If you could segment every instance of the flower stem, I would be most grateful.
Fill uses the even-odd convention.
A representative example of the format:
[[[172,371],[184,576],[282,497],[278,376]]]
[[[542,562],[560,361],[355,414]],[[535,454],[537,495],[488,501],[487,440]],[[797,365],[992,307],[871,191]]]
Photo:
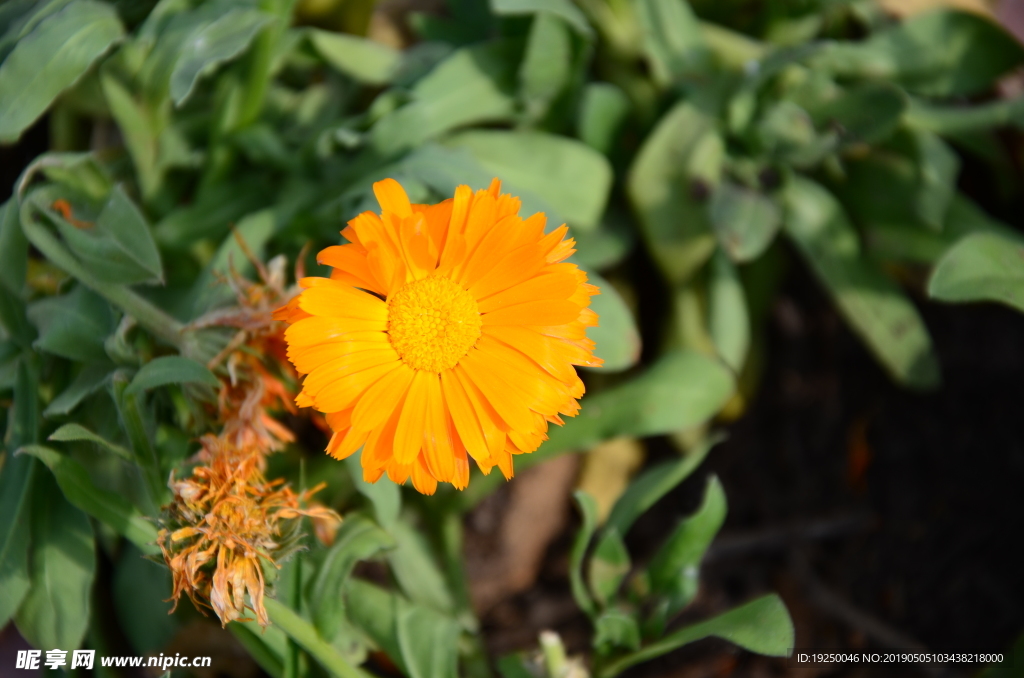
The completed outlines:
[[[314,627],[292,610],[277,600],[266,598],[263,603],[273,623],[320,663],[327,672],[338,678],[373,678],[370,674],[349,664],[334,648],[321,638]]]

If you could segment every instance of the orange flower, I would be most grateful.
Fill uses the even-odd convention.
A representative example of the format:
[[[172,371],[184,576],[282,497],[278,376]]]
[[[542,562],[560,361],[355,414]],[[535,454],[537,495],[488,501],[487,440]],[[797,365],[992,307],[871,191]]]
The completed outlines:
[[[599,292],[576,265],[563,261],[575,251],[564,225],[546,235],[544,214],[519,218],[520,199],[499,192],[499,180],[475,194],[466,186],[459,186],[453,199],[433,205],[412,205],[398,182],[389,179],[373,185],[383,214],[360,213],[341,234],[351,243],[322,250],[318,261],[334,268],[331,278],[305,278],[299,282],[305,290],[274,316],[292,323],[285,334],[289,357],[299,373],[306,375],[296,403],[324,412],[333,432],[326,452],[341,460],[361,448],[364,477],[372,483],[385,473],[398,484],[410,478],[418,491],[431,495],[440,480],[465,489],[469,479],[468,456],[487,474],[496,465],[508,479],[513,475],[512,455],[533,452],[545,438],[548,424],[576,415],[584,388],[572,365],[600,365],[584,329],[597,323],[597,315],[588,308],[591,296]]]

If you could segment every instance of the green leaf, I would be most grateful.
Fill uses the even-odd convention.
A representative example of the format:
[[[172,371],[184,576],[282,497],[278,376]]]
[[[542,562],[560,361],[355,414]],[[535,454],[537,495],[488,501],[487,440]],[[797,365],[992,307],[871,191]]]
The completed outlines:
[[[314,627],[284,604],[273,598],[265,598],[264,603],[273,624],[284,632],[327,670],[330,675],[340,678],[372,678],[369,674],[349,664],[338,652],[319,636]]]
[[[114,328],[114,318],[108,303],[102,298],[83,286],[79,286],[64,296],[46,298],[34,303],[28,310],[29,316],[40,331],[40,337],[32,344],[35,348],[76,361],[87,362],[105,359],[104,341]]]
[[[131,643],[133,650],[140,655],[156,654],[170,642],[179,629],[179,618],[168,614],[173,606],[168,599],[168,591],[173,590],[171,573],[163,563],[157,563],[146,557],[142,551],[127,544],[121,552],[113,577],[113,595],[117,620]]]
[[[359,457],[352,455],[344,460],[357,491],[368,499],[372,504],[377,523],[386,530],[390,531],[398,519],[401,508],[401,494],[399,486],[385,476],[374,483],[366,482],[363,477],[363,473]]]
[[[31,492],[36,463],[30,458],[21,456],[8,456],[0,470],[0,513],[5,518],[0,523],[0,625],[5,626],[20,605],[29,588],[30,582],[29,563]]]
[[[915,196],[915,210],[920,219],[927,225],[935,229],[940,229],[945,219],[946,213],[957,190],[956,183],[960,167],[959,159],[954,151],[937,135],[924,131],[911,132],[914,141],[915,155],[918,161],[918,190]]]
[[[705,263],[714,251],[715,241],[704,205],[704,195],[709,193],[719,181],[724,153],[724,142],[715,128],[714,120],[686,102],[678,104],[662,117],[637,154],[627,178],[627,193],[636,211],[650,252],[670,281],[676,283],[684,282]]]
[[[783,191],[786,210],[786,231],[819,279],[828,290],[842,314],[895,380],[909,387],[923,389],[935,386],[939,379],[939,368],[933,352],[929,334],[914,306],[899,289],[861,254],[857,234],[849,223],[838,201],[819,185],[807,179],[793,178]]]
[[[616,502],[606,522],[606,529],[615,529],[619,534],[626,535],[637,518],[651,508],[654,504],[688,477],[702,462],[711,448],[719,442],[720,438],[708,438],[680,460],[661,463],[649,469],[633,480],[625,492]]]
[[[587,328],[587,336],[595,342],[594,354],[605,361],[600,369],[603,372],[613,372],[625,370],[635,365],[639,358],[641,346],[641,339],[631,312],[614,286],[593,271],[587,270],[589,282],[600,287],[600,294],[592,297],[590,307],[599,317],[599,326]]]
[[[271,647],[267,637],[280,634],[286,646],[288,642],[287,636],[282,632],[274,627],[261,628],[257,626],[255,630],[249,627],[252,622],[236,622],[227,627],[249,655],[271,678],[284,678],[284,651],[276,652]]]
[[[606,155],[611,151],[620,129],[630,112],[631,104],[627,95],[618,87],[610,83],[595,82],[586,84],[583,90],[579,111],[578,125],[578,137],[585,143],[599,152]]]
[[[869,82],[855,85],[848,88],[831,90],[834,95],[809,107],[808,111],[819,128],[833,128],[838,130],[840,137],[844,143],[874,144],[887,138],[898,128],[908,104],[906,95],[898,88],[888,83],[880,82]]]
[[[311,43],[323,59],[332,67],[361,82],[372,85],[383,85],[392,81],[397,74],[402,62],[402,55],[392,48],[378,42],[357,36],[315,29],[308,29],[308,35]]]
[[[607,653],[616,648],[622,648],[633,650],[639,649],[641,641],[639,626],[635,617],[617,607],[603,611],[595,621],[595,635],[593,641],[594,646],[599,652]]]
[[[26,283],[28,254],[28,241],[21,229],[19,221],[19,209],[16,200],[12,199],[0,206],[0,327],[22,348],[28,348],[35,339],[36,333],[27,318],[25,304],[21,296]]]
[[[1024,312],[1024,242],[993,233],[977,233],[963,238],[946,253],[933,270],[928,286],[929,297],[949,302],[998,301]]]
[[[635,5],[639,22],[643,30],[643,44],[655,81],[663,86],[708,67],[710,54],[705,43],[701,26],[689,4],[684,0],[639,0]]]
[[[131,394],[127,392],[129,385],[126,373],[118,370],[113,376],[112,382],[113,399],[118,412],[121,426],[126,433],[136,462],[145,481],[150,511],[156,511],[162,506],[167,495],[166,478],[144,416],[144,394]]]
[[[152,360],[141,367],[125,391],[125,395],[130,396],[149,390],[170,384],[187,383],[205,384],[213,388],[219,388],[220,382],[214,374],[202,364],[182,356],[163,356]]]
[[[32,493],[30,565],[31,586],[15,616],[15,623],[22,636],[34,647],[72,650],[80,648],[88,625],[92,582],[95,574],[95,546],[92,528],[87,516],[67,501],[49,473],[36,473]]]
[[[459,626],[455,620],[426,607],[415,605],[398,598],[395,618],[397,642],[407,667],[409,678],[430,678],[457,675],[458,646]]]
[[[16,141],[24,130],[33,124],[46,110],[60,93],[77,81],[95,61],[123,36],[123,28],[113,5],[89,0],[76,0],[60,11],[47,17],[29,34],[21,40],[0,66],[0,143]]]
[[[368,559],[379,552],[395,545],[394,539],[368,519],[357,514],[347,516],[336,536],[335,542],[328,551],[311,584],[311,593],[309,597],[312,618],[320,634],[329,641],[333,641],[342,625],[345,613],[343,602],[343,587],[357,561]]]
[[[49,418],[65,415],[74,410],[83,399],[95,392],[106,383],[112,374],[110,363],[99,362],[86,364],[67,388],[51,401],[44,411],[42,416]]]
[[[490,0],[491,9],[495,14],[511,16],[548,13],[561,19],[583,36],[589,37],[593,36],[593,31],[583,12],[570,0]]]
[[[656,435],[683,430],[705,422],[719,411],[731,397],[735,388],[734,378],[729,369],[714,359],[693,351],[675,351],[664,355],[643,374],[627,383],[583,399],[581,412],[561,427],[551,427],[548,439],[535,454],[517,460],[517,467],[522,468],[570,449],[586,449],[609,438],[626,435],[636,437]]]
[[[79,462],[48,447],[37,445],[28,445],[20,448],[19,454],[28,454],[40,460],[50,469],[64,495],[72,505],[97,519],[128,539],[147,554],[157,553],[158,549],[154,545],[157,535],[156,527],[121,495],[98,487],[93,482],[85,469]]]
[[[732,259],[737,262],[748,262],[761,256],[773,240],[781,223],[781,210],[772,198],[754,190],[729,182],[722,182],[713,192],[709,209],[710,219],[719,242]]]
[[[60,442],[71,441],[88,441],[93,442],[105,448],[129,462],[135,462],[131,452],[121,446],[111,442],[105,439],[77,423],[71,422],[60,427],[49,436],[47,440]]]
[[[403,592],[413,601],[443,613],[448,613],[454,609],[454,602],[443,575],[423,535],[404,521],[400,520],[391,525],[390,532],[396,543],[396,547],[387,552],[387,559],[393,573]]]
[[[570,558],[570,580],[573,596],[578,606],[592,618],[595,613],[595,606],[583,578],[582,570],[584,557],[597,526],[598,507],[594,498],[584,490],[576,490],[573,495],[579,508],[582,519],[582,525],[574,540]]]
[[[654,556],[647,570],[653,595],[659,597],[660,613],[667,618],[682,610],[693,600],[698,588],[700,563],[708,547],[721,527],[726,517],[726,500],[724,491],[717,477],[712,475],[708,480],[702,504],[695,513],[681,523]]]
[[[519,69],[519,97],[524,106],[526,121],[535,123],[545,117],[554,101],[570,81],[572,69],[572,48],[571,37],[566,24],[554,15],[547,12],[539,12],[533,19],[527,41],[525,54]]]
[[[122,284],[132,284],[146,282],[163,282],[163,272],[159,254],[148,224],[138,209],[126,195],[121,186],[116,186],[92,227],[81,228],[68,222],[47,206],[42,209],[58,229],[70,248],[94,277],[101,281]]]
[[[631,561],[621,534],[614,526],[609,526],[603,532],[588,563],[588,582],[595,598],[601,607],[607,607],[614,597],[631,566]]]
[[[204,25],[190,35],[181,46],[180,55],[170,76],[170,95],[177,107],[181,106],[190,96],[201,78],[212,73],[223,64],[236,58],[245,51],[261,29],[274,20],[273,16],[252,8],[236,7],[228,10],[213,22]]]
[[[400,597],[373,584],[356,578],[349,578],[345,587],[345,606],[350,621],[378,646],[397,666],[404,675],[410,675],[397,635],[397,610]]]
[[[139,100],[119,79],[102,69],[100,79],[105,99],[124,139],[125,145],[133,161],[142,193],[147,199],[153,196],[158,189],[162,178],[159,157],[159,139],[166,125],[170,106],[169,100],[164,100],[163,104],[156,108]]]
[[[990,19],[964,11],[941,9],[914,16],[899,24],[875,34],[863,42],[830,43],[811,63],[812,67],[826,70],[841,76],[894,81],[913,93],[933,97],[961,97],[980,93],[990,88],[1001,75],[1024,63],[1024,48],[1009,34]]]
[[[6,295],[19,297],[26,283],[28,252],[28,242],[20,228],[19,220],[19,209],[16,201],[12,199],[0,206],[0,290]]]
[[[744,365],[750,345],[750,315],[743,286],[735,267],[724,253],[719,249],[712,261],[708,291],[708,330],[720,357],[737,375]]]
[[[486,130],[472,130],[449,138],[445,143],[451,147],[466,148],[481,165],[503,181],[503,189],[517,195],[528,193],[543,200],[551,223],[557,225],[564,221],[579,229],[592,229],[597,226],[606,206],[613,178],[611,166],[605,157],[580,142],[560,136],[538,132]],[[524,204],[523,214],[530,214]]]
[[[769,594],[708,620],[682,628],[647,646],[612,663],[604,670],[598,674],[599,678],[610,678],[631,666],[657,657],[689,643],[711,636],[722,638],[752,652],[770,656],[790,656],[794,645],[794,631],[792,622],[784,604],[776,594]]]
[[[400,153],[455,128],[477,123],[511,121],[515,114],[515,102],[510,93],[514,88],[515,67],[518,62],[519,45],[511,41],[496,41],[458,50],[444,60],[414,86],[410,103],[386,115],[377,122],[370,131],[371,145],[384,156]]]

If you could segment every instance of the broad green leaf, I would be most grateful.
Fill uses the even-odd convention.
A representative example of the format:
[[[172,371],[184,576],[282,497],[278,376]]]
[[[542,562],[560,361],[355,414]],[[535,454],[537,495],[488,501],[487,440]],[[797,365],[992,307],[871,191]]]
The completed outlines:
[[[82,400],[96,391],[106,383],[111,374],[111,364],[100,362],[85,365],[68,387],[49,403],[42,415],[48,418],[65,415],[71,412]]]
[[[602,534],[589,560],[587,578],[595,599],[602,608],[608,606],[614,597],[631,566],[631,561],[621,534],[614,526],[609,526]]]
[[[34,476],[40,473],[36,468],[37,464],[30,458],[12,454],[19,447],[37,442],[39,433],[38,382],[25,359],[17,361],[13,406],[7,409],[7,430],[5,438],[4,462],[0,469],[0,508],[5,519],[0,522],[0,624],[4,625],[13,616],[30,587],[31,574],[29,569],[30,521]]]
[[[112,394],[122,428],[126,433],[136,462],[146,483],[146,496],[149,505],[147,512],[158,510],[163,504],[167,495],[166,478],[145,417],[145,401],[144,394],[130,394],[126,392],[129,384],[127,373],[118,370],[112,377]]]
[[[620,295],[610,283],[589,269],[587,273],[590,283],[599,286],[601,294],[591,297],[590,308],[599,315],[599,326],[587,328],[587,336],[596,343],[594,354],[604,360],[601,371],[612,372],[624,370],[635,365],[640,355],[641,339],[631,312]]]
[[[35,339],[36,332],[27,319],[25,304],[21,297],[26,282],[28,255],[28,241],[21,229],[19,219],[19,209],[16,200],[12,199],[0,206],[0,328],[23,348],[28,348]]]
[[[202,364],[182,356],[163,356],[152,360],[141,367],[125,391],[125,395],[132,396],[151,389],[171,384],[188,383],[204,384],[216,389],[220,386],[220,382],[214,374]]]
[[[26,280],[28,253],[28,242],[20,228],[19,217],[19,209],[16,201],[12,199],[0,206],[0,290],[4,295],[19,296],[25,285]]]
[[[170,96],[179,108],[190,96],[201,78],[213,72],[221,65],[240,56],[248,47],[261,29],[274,20],[273,16],[252,8],[238,7],[229,9],[220,17],[191,34],[181,47],[179,57],[170,76]]]
[[[822,187],[807,179],[793,178],[783,191],[786,208],[786,231],[819,279],[830,293],[842,314],[895,380],[910,387],[922,389],[935,386],[939,379],[939,368],[932,349],[930,336],[914,306],[899,289],[862,255],[856,233],[848,221],[838,201]]]
[[[918,165],[919,178],[915,204],[917,214],[923,222],[934,229],[941,228],[951,201],[957,190],[956,183],[960,167],[959,159],[954,151],[937,135],[924,131],[912,132]]]
[[[267,597],[263,600],[272,623],[291,638],[325,669],[329,675],[345,678],[372,678],[369,674],[353,666],[329,644],[321,638],[314,627],[294,611],[276,599]]]
[[[627,95],[619,88],[613,84],[601,82],[593,82],[586,85],[583,90],[577,125],[579,138],[590,147],[606,155],[611,151],[619,131],[631,111],[631,104]]]
[[[314,29],[309,29],[308,35],[313,46],[324,60],[332,67],[359,81],[372,85],[382,85],[391,82],[397,74],[402,62],[402,55],[392,48],[369,39],[347,34]]]
[[[928,286],[928,293],[933,298],[951,302],[997,301],[1011,306],[1024,313],[1024,242],[993,233],[977,233],[963,238],[946,253],[933,270]]]
[[[721,245],[735,262],[746,262],[758,258],[772,242],[781,224],[781,210],[772,198],[754,190],[729,182],[723,182],[713,191],[709,208],[710,219],[715,233]]]
[[[705,552],[724,522],[726,515],[726,500],[724,490],[716,476],[711,476],[708,480],[702,504],[695,513],[680,523],[655,555],[647,569],[653,596],[658,599],[661,613],[666,617],[670,617],[687,606],[696,595],[699,581],[700,564]]]
[[[683,282],[705,263],[715,249],[715,239],[703,204],[719,180],[724,152],[724,141],[715,129],[713,119],[686,102],[678,104],[662,117],[637,154],[627,178],[627,193],[637,213],[650,253],[671,282]]]
[[[467,149],[481,165],[503,181],[503,189],[517,195],[526,192],[542,199],[548,207],[550,223],[555,226],[564,221],[579,229],[592,229],[597,226],[606,206],[613,178],[611,166],[605,157],[578,141],[547,133],[489,130],[472,130],[451,137],[445,142],[448,146]]]
[[[548,11],[535,14],[527,41],[525,54],[519,69],[519,97],[523,105],[527,122],[535,123],[544,118],[556,98],[569,83],[572,69],[572,44],[567,25]]]
[[[515,68],[520,48],[514,41],[496,41],[458,50],[439,64],[412,89],[412,102],[380,118],[370,131],[371,145],[384,156],[400,153],[453,129],[476,123],[509,121],[515,116],[515,102],[510,93],[514,90]]]
[[[582,35],[588,37],[593,36],[593,31],[583,12],[570,0],[490,0],[491,9],[495,14],[512,16],[532,14],[549,13],[564,21]]]
[[[24,130],[33,124],[46,110],[60,93],[79,79],[94,62],[122,38],[124,31],[115,9],[112,5],[91,0],[75,0],[66,7],[44,19],[34,30],[21,40],[0,66],[0,142],[15,142]]]
[[[101,73],[101,84],[105,99],[124,139],[125,145],[133,161],[142,193],[147,198],[152,197],[158,189],[162,178],[159,155],[159,139],[166,125],[170,104],[169,99],[156,106],[139,99],[117,78],[104,70]]]
[[[1024,48],[1008,33],[991,20],[973,13],[947,9],[939,9],[912,17],[897,25],[879,32],[862,42],[839,42],[828,45],[812,62],[812,67],[824,69],[841,76],[895,81],[912,93],[935,97],[957,97],[981,93],[991,87],[999,76],[1024,63]]]
[[[393,547],[395,542],[389,535],[371,521],[357,514],[346,518],[318,570],[316,577],[311,583],[309,598],[312,618],[319,632],[326,640],[333,641],[342,624],[345,613],[343,602],[343,587],[356,563],[369,558],[380,551]]]
[[[735,381],[729,369],[714,359],[693,351],[675,351],[665,355],[649,367],[645,373],[627,383],[601,392],[582,401],[582,410],[575,418],[567,419],[564,426],[549,428],[549,438],[535,454],[517,460],[517,467],[522,468],[570,449],[587,449],[606,439],[624,435],[636,437],[662,434],[686,429],[705,422],[719,411],[734,393]]]
[[[869,82],[855,85],[849,88],[833,90],[835,95],[826,100],[818,102],[808,110],[819,129],[836,129],[841,140],[848,144],[860,143],[870,144],[882,141],[891,135],[899,125],[907,106],[907,96],[898,88],[885,82]]]
[[[643,46],[655,80],[665,87],[683,77],[708,68],[709,64],[709,54],[699,21],[686,0],[639,0],[635,5],[639,22],[643,30]]]
[[[83,286],[79,286],[64,296],[46,298],[32,304],[28,311],[29,316],[39,329],[40,335],[33,345],[38,349],[73,360],[85,362],[105,359],[104,341],[114,328],[114,319],[109,304],[102,298]]]
[[[197,240],[211,238],[219,242],[230,230],[230,226],[249,214],[255,213],[268,203],[273,194],[271,188],[263,178],[244,177],[236,181],[226,181],[217,184],[199,195],[194,203],[176,208],[169,213],[154,227],[154,234],[162,247],[184,250],[195,245]]]
[[[149,559],[137,548],[127,544],[121,551],[113,578],[113,599],[118,621],[136,653],[143,655],[157,653],[170,642],[179,628],[179,618],[169,615],[172,605],[168,599],[168,592],[172,590],[172,577],[168,568]]]
[[[422,534],[403,520],[395,521],[389,531],[396,541],[396,547],[387,552],[387,559],[393,573],[404,593],[413,601],[443,613],[450,612],[454,606],[451,593],[448,588],[443,574],[439,568],[427,542]]]
[[[625,492],[614,505],[606,523],[606,529],[613,529],[623,535],[627,534],[633,523],[659,500],[683,481],[700,465],[712,447],[719,442],[719,438],[708,438],[681,459],[662,463],[652,467],[633,480]]]
[[[715,255],[712,261],[708,286],[708,330],[720,357],[737,375],[744,365],[750,345],[750,315],[743,286],[735,267],[724,253],[720,249]]]
[[[274,627],[261,628],[257,625],[255,629],[250,628],[251,622],[236,622],[228,626],[227,628],[250,656],[271,678],[283,678],[284,674],[283,664],[285,652],[275,652],[267,641],[267,635],[282,635],[286,647],[288,642],[287,636]]]
[[[71,422],[60,427],[49,436],[47,440],[60,442],[73,441],[87,441],[95,443],[103,447],[129,462],[135,461],[131,452],[121,446],[111,442],[75,422]]]
[[[378,646],[398,667],[404,675],[410,675],[398,638],[397,629],[397,620],[399,596],[368,582],[355,578],[348,578],[345,587],[345,608],[351,622]]]
[[[374,483],[366,482],[363,477],[363,473],[359,457],[355,455],[351,455],[344,461],[357,490],[371,502],[378,525],[387,530],[391,530],[398,519],[401,508],[401,496],[400,487],[384,476]]]
[[[595,606],[583,578],[583,561],[597,526],[598,509],[595,499],[584,490],[576,490],[574,496],[582,518],[582,525],[574,540],[570,558],[569,570],[571,587],[574,599],[579,607],[591,617],[595,615]]]
[[[49,209],[45,210],[55,224],[70,248],[94,277],[101,281],[122,284],[163,281],[163,271],[159,254],[148,224],[139,210],[125,193],[121,186],[116,186],[98,217],[95,224],[87,228],[81,228],[68,222]]]
[[[22,636],[34,647],[72,650],[80,648],[88,625],[91,591],[96,565],[95,545],[92,528],[87,515],[66,500],[50,473],[36,473],[32,492],[30,566],[31,586],[15,616],[15,623]]]
[[[123,496],[96,486],[79,462],[48,447],[37,445],[30,445],[20,448],[19,453],[30,455],[40,460],[50,469],[66,499],[75,507],[94,517],[131,541],[147,554],[157,553],[157,549],[154,545],[157,535],[156,527]]]
[[[600,678],[610,678],[631,666],[655,658],[689,643],[711,636],[722,638],[752,652],[770,656],[790,656],[794,646],[794,631],[791,619],[782,600],[776,594],[769,594],[708,620],[682,628],[647,646],[612,663],[600,674]]]
[[[604,270],[616,265],[629,254],[634,244],[635,234],[632,220],[624,214],[618,206],[610,206],[598,227],[591,231],[571,228],[569,234],[576,242],[576,252],[573,258],[575,262],[589,270]]]
[[[459,625],[455,620],[426,607],[413,604],[398,598],[395,622],[397,640],[410,678],[430,678],[457,675]]]
[[[611,608],[603,612],[595,621],[595,634],[592,645],[600,652],[608,653],[615,648],[622,648],[630,650],[639,650],[641,640],[639,626],[635,617],[618,608]]]

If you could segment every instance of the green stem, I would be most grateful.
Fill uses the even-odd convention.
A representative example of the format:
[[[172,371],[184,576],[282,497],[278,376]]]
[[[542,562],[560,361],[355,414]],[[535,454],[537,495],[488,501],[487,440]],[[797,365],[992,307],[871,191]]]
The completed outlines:
[[[44,254],[49,261],[136,319],[138,323],[159,339],[179,349],[185,346],[184,325],[125,286],[99,281],[77,261],[73,255],[42,225],[32,220],[27,220],[22,226],[27,237],[38,250]]]
[[[333,647],[321,638],[313,626],[285,605],[276,600],[268,598],[263,601],[271,621],[323,666],[328,673],[339,678],[374,678],[369,674],[356,667],[351,666]]]

